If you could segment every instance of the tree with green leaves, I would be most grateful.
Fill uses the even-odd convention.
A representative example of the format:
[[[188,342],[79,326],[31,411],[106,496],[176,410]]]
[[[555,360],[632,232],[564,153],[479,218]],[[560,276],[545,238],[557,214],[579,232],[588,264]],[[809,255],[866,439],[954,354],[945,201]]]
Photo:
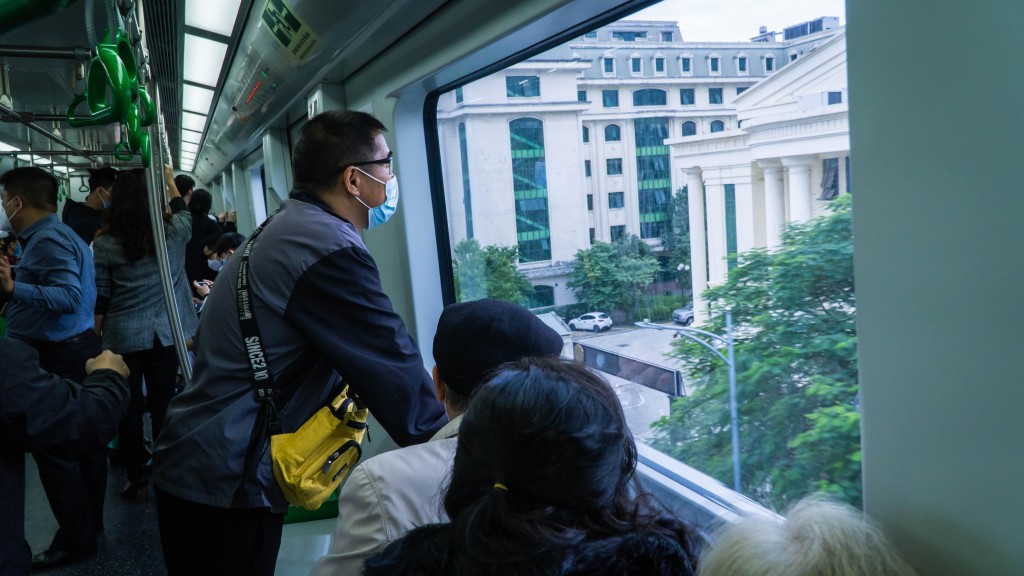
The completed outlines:
[[[704,292],[713,317],[705,329],[724,335],[724,310],[729,307],[733,315],[741,461],[741,479],[745,493],[774,508],[781,510],[812,491],[824,491],[859,507],[862,503],[854,282],[850,196],[843,195],[831,203],[831,212],[807,223],[788,226],[778,251],[755,250],[739,255],[739,266],[731,271],[727,282]],[[657,448],[726,482],[732,477],[731,436],[727,366],[695,344],[682,340],[673,355],[689,362],[696,392],[673,402],[670,414],[655,424]]]
[[[482,248],[475,239],[466,239],[457,244],[454,250],[454,265],[457,300],[463,302],[488,297],[526,305],[528,296],[532,291],[532,285],[518,270],[518,246],[489,246]]]
[[[595,241],[590,248],[578,250],[574,261],[572,280],[567,285],[574,290],[578,300],[586,302],[595,310],[623,309],[631,317],[636,314],[641,293],[655,280],[659,270],[659,264],[647,244],[633,234],[613,243]]]

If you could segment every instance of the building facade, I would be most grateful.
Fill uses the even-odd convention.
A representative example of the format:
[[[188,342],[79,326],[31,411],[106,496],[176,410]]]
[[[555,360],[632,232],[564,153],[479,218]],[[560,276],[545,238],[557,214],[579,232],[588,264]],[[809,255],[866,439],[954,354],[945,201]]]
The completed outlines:
[[[809,55],[839,31],[837,19],[823,18],[803,24],[790,41],[775,41],[776,34],[763,31],[749,42],[685,42],[675,22],[653,21],[621,21],[588,33],[573,41],[443,95],[437,106],[451,246],[471,237],[483,245],[519,246],[520,268],[536,289],[533,305],[573,303],[575,299],[568,285],[576,252],[597,240],[609,242],[629,234],[637,235],[658,251],[668,230],[670,197],[688,183],[687,175],[673,166],[672,142],[733,133],[740,127],[736,104],[743,93]]]

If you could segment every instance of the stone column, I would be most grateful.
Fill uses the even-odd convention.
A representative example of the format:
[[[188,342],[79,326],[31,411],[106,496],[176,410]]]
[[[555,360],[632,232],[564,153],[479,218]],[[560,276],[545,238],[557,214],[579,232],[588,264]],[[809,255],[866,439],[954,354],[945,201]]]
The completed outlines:
[[[763,169],[765,185],[765,207],[766,247],[770,250],[776,250],[781,244],[781,236],[783,225],[785,221],[785,208],[783,170],[781,163],[777,159],[758,160],[758,165]]]
[[[688,196],[688,201],[690,236],[691,274],[695,323],[700,323],[707,320],[707,305],[702,296],[703,291],[707,288],[708,280],[706,245],[706,232],[704,224],[704,189],[702,179],[702,173],[699,167],[683,168],[686,177]]]
[[[799,156],[782,158],[782,163],[788,170],[789,176],[790,222],[807,222],[811,217],[811,168],[814,157],[806,156]]]

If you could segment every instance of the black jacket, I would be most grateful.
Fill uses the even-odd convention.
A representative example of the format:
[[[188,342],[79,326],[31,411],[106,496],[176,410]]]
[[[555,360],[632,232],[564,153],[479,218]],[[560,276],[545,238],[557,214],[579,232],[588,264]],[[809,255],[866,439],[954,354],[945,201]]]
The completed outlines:
[[[113,370],[98,370],[89,375],[80,385],[40,370],[38,354],[34,348],[20,341],[7,338],[0,340],[0,496],[0,576],[21,576],[29,573],[31,555],[24,537],[25,451],[56,446],[67,446],[80,451],[100,450],[114,435],[125,410],[128,392],[126,379]]]
[[[696,572],[696,565],[684,545],[686,534],[680,534],[676,537],[652,531],[639,531],[626,534],[589,540],[555,551],[531,553],[529,544],[523,546],[523,558],[518,560],[506,558],[499,561],[481,561],[477,550],[467,553],[456,546],[451,524],[419,527],[366,561],[364,575],[369,576],[403,575],[408,576],[468,576],[472,575],[505,576],[618,576],[628,575],[642,576],[693,576]]]
[[[198,280],[216,280],[217,273],[210,269],[208,263],[208,258],[203,250],[203,242],[209,237],[221,234],[222,230],[217,222],[202,214],[192,213],[192,235],[185,249],[185,269],[190,288],[194,290],[192,282]]]
[[[92,243],[98,230],[102,227],[103,221],[103,211],[95,209],[84,203],[75,201],[69,198],[65,202],[61,217],[62,222],[68,226],[88,244]]]

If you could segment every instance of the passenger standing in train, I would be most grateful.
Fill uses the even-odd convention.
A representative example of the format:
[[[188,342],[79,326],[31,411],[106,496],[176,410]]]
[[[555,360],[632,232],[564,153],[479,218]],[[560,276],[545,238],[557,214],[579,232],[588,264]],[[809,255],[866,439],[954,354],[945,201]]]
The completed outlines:
[[[144,438],[143,415],[147,403],[151,416],[154,442],[162,430],[167,406],[174,391],[178,366],[172,331],[165,303],[161,296],[161,278],[153,240],[145,170],[124,171],[115,181],[111,207],[93,245],[96,269],[97,298],[95,310],[96,329],[101,334],[104,347],[124,356],[132,374],[129,379],[130,401],[119,431],[119,445],[128,482],[120,492],[122,497],[146,499],[148,482],[143,469],[149,457]],[[198,322],[184,274],[185,247],[190,237],[192,219],[167,167],[165,174],[171,214],[165,216],[164,233],[182,330],[186,339],[194,335]],[[143,378],[147,393],[143,396]]]
[[[210,256],[207,264],[213,274],[212,278],[216,278],[216,272],[220,270],[229,258],[244,241],[245,237],[237,233],[227,232],[220,236],[217,241],[209,250]],[[215,280],[200,280],[192,283],[193,290],[198,295],[198,299],[194,299],[197,313],[201,312],[205,305],[205,301],[212,289]]]
[[[195,189],[188,207],[192,220],[192,233],[185,250],[185,269],[189,284],[199,280],[216,280],[215,272],[211,277],[211,271],[208,265],[209,254],[204,251],[204,246],[210,238],[218,237],[222,232],[220,225],[208,216],[212,205],[212,196],[204,189]]]
[[[696,532],[678,520],[644,493],[636,477],[637,451],[620,403],[611,386],[581,364],[552,359],[525,358],[503,366],[476,391],[461,422],[451,478],[444,497],[444,508],[452,522],[419,527],[365,562],[365,576],[398,575],[642,575],[692,576],[696,569]]]
[[[440,495],[450,471],[456,447],[458,429],[472,393],[490,372],[502,364],[524,357],[558,357],[563,347],[562,337],[521,305],[490,299],[451,304],[441,313],[433,343],[435,393],[451,420],[429,442],[381,454],[359,465],[343,486],[338,500],[339,515],[331,550],[311,572],[311,576],[360,575],[364,561],[417,526],[449,521],[440,505]]]
[[[23,246],[23,254],[17,269],[17,279],[13,278],[10,267],[0,266],[0,304],[7,299],[8,335],[26,342],[38,350],[43,369],[76,382],[84,380],[86,361],[101,352],[100,340],[94,330],[93,311],[96,296],[95,273],[91,249],[71,228],[60,222],[56,214],[58,184],[54,176],[37,167],[14,168],[0,176],[0,202],[10,228],[17,233]],[[68,563],[95,552],[97,535],[103,531],[103,504],[106,486],[106,459],[103,451],[79,452],[60,447],[33,451],[41,481],[59,527],[48,549],[34,557],[34,570]]]
[[[184,174],[180,174],[174,177],[174,182],[181,197],[188,206],[191,200],[195,182],[193,178]]]
[[[427,441],[446,421],[416,345],[382,289],[377,267],[360,237],[360,230],[383,224],[396,211],[398,191],[383,125],[369,114],[333,110],[314,117],[303,126],[293,153],[293,172],[296,184],[287,201],[254,235],[248,272],[252,295],[251,308],[276,388],[294,391],[288,403],[277,410],[282,433],[294,431],[339,391],[343,379],[400,446]],[[158,516],[166,564],[170,574],[268,575],[274,573],[286,504],[272,473],[265,437],[255,434],[254,425],[262,408],[253,386],[249,352],[243,341],[236,287],[243,252],[229,259],[208,299],[196,341],[197,354],[193,384],[172,400],[154,458]],[[252,437],[260,459],[254,476],[244,471]]]
[[[0,343],[0,428],[0,515],[0,576],[24,576],[30,573],[33,558],[24,536],[25,514],[25,450],[53,448],[59,446],[65,449],[92,452],[99,450],[113,437],[128,395],[126,380],[128,370],[121,357],[106,350],[83,365],[87,374],[81,385],[46,372],[40,368],[38,352],[29,345],[14,339],[2,339]]]
[[[84,202],[77,202],[67,197],[62,213],[62,221],[78,234],[87,244],[91,244],[102,225],[104,211],[110,206],[111,198],[111,190],[118,173],[114,168],[105,167],[96,169],[90,169],[88,183],[90,191]]]

